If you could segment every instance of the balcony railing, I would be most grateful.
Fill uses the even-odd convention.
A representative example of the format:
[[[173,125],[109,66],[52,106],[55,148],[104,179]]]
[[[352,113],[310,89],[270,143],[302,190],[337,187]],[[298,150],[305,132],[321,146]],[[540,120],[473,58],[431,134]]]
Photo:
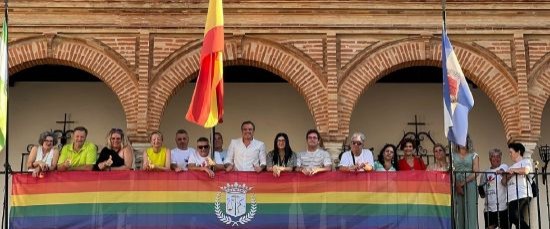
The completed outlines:
[[[536,172],[525,175],[513,174],[509,174],[510,180],[504,185],[501,180],[504,175],[500,172],[473,172],[456,171],[454,174],[454,201],[452,206],[454,214],[453,216],[454,228],[486,228],[491,225],[503,228],[548,228],[550,217],[550,204],[548,194],[548,183],[542,183],[543,177],[547,177],[548,173],[540,173]],[[463,187],[464,194],[459,194],[458,188],[455,185],[460,183],[464,178],[476,173],[477,181]],[[538,196],[534,198],[532,194],[536,186]]]

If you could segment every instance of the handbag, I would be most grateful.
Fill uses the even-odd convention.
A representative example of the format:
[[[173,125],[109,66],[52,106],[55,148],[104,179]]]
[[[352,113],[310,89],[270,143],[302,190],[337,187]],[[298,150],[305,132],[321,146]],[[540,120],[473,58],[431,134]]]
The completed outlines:
[[[486,185],[483,184],[478,186],[477,185],[478,191],[478,193],[481,198],[485,198],[486,196],[485,190],[484,186]]]
[[[539,193],[539,189],[538,186],[534,180],[529,178],[528,176],[528,179],[530,182],[531,187],[532,195],[533,198],[538,197]]]

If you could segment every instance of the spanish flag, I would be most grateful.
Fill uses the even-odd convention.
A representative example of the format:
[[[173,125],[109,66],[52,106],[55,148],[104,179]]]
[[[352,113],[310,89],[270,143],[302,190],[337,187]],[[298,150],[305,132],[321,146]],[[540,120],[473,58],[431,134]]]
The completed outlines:
[[[210,0],[209,5],[202,49],[200,56],[200,66],[198,78],[189,109],[185,118],[189,121],[208,128],[216,126],[218,122],[222,122],[223,110],[223,61],[224,39],[223,16],[222,0]]]

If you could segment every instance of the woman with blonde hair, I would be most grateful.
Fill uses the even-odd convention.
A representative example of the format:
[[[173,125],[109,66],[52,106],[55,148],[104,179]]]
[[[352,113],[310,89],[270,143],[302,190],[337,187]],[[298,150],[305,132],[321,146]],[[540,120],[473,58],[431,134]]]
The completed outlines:
[[[147,148],[143,153],[143,163],[142,167],[144,170],[157,171],[169,171],[171,162],[171,155],[169,150],[163,144],[163,136],[160,131],[156,131],[151,134],[150,139],[151,147]]]
[[[101,151],[99,157],[94,166],[93,170],[97,171],[112,170],[128,170],[132,169],[133,165],[133,151],[129,143],[122,130],[117,128],[112,128],[108,133],[106,139],[106,145]]]
[[[444,172],[449,171],[449,165],[446,158],[446,154],[445,147],[439,143],[434,145],[433,150],[435,161],[432,165],[431,163],[427,168],[427,171],[437,171]]]

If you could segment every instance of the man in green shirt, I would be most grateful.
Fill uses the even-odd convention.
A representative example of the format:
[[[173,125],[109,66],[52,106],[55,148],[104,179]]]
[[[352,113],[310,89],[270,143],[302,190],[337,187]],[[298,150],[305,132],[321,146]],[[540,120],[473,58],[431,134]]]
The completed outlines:
[[[73,142],[64,146],[61,151],[58,162],[58,171],[77,170],[92,170],[93,166],[96,161],[97,150],[95,145],[86,141],[87,134],[88,132],[86,128],[82,127],[75,127],[73,134]]]

